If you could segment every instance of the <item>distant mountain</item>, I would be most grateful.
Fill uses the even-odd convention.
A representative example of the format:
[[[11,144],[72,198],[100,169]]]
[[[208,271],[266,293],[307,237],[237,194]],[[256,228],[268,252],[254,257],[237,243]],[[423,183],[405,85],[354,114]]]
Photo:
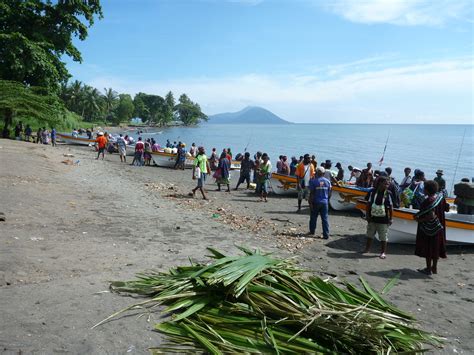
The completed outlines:
[[[289,122],[281,118],[269,111],[261,107],[249,106],[238,112],[230,113],[223,113],[209,116],[208,121],[209,123],[218,124],[290,124],[293,122]]]

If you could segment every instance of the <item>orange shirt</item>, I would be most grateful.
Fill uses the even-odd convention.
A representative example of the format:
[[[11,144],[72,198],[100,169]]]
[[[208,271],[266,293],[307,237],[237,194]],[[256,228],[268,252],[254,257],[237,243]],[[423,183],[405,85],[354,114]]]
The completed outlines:
[[[299,165],[298,163],[295,173],[296,177],[297,176],[301,179],[303,179],[305,175],[306,169],[308,169],[308,165],[309,165],[309,170],[310,178],[313,178],[315,174],[315,169],[313,164],[309,163],[306,167],[302,162]]]
[[[107,143],[107,138],[106,138],[103,136],[99,136],[98,138],[97,136],[96,142],[98,143],[98,147],[101,148],[105,148]]]

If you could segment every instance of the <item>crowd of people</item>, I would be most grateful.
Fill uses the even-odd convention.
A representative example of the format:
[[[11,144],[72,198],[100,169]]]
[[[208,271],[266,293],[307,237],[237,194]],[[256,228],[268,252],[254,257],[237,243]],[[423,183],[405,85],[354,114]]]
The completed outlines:
[[[36,136],[33,136],[32,128],[28,124],[24,127],[22,122],[19,122],[15,127],[14,132],[15,136],[15,140],[31,142],[41,144],[56,146],[57,132],[53,126],[50,131],[45,127],[41,127],[37,129]]]
[[[418,223],[415,254],[426,259],[426,267],[419,270],[425,274],[437,274],[437,259],[446,257],[446,232],[444,212],[450,210],[445,198],[447,193],[443,170],[436,170],[433,180],[427,180],[423,171],[406,167],[400,184],[392,175],[392,170],[389,166],[382,170],[375,170],[370,162],[362,169],[349,165],[347,168],[349,175],[347,180],[342,164],[337,162],[333,171],[331,160],[326,160],[318,165],[315,155],[305,154],[298,158],[292,156],[289,162],[287,156],[281,155],[276,163],[276,174],[294,176],[297,182],[297,212],[301,211],[303,201],[307,201],[310,211],[308,235],[315,236],[317,220],[321,219],[323,239],[329,239],[329,201],[333,185],[350,184],[367,193],[365,215],[367,222],[367,239],[365,248],[362,253],[370,252],[373,240],[376,235],[380,241],[380,259],[386,258],[389,227],[392,223],[394,208],[408,207],[420,211],[414,216]],[[247,189],[253,189],[261,201],[267,202],[272,166],[269,155],[258,151],[251,157],[251,153],[237,154],[234,158],[231,148],[224,148],[219,155],[215,147],[207,158],[205,148],[192,143],[188,152],[185,143],[167,141],[164,149],[152,138],[143,139],[139,136],[136,143],[132,136],[114,135],[98,132],[95,140],[98,158],[104,159],[106,149],[109,153],[118,152],[122,162],[126,163],[127,145],[134,148],[133,166],[151,166],[153,152],[166,150],[176,155],[175,169],[185,169],[186,159],[193,162],[192,178],[198,182],[190,194],[194,197],[198,190],[204,199],[208,199],[204,186],[207,179],[211,173],[217,185],[217,191],[231,192],[231,168],[234,160],[239,161],[240,167],[238,178],[234,190],[238,190],[243,183]],[[35,143],[56,145],[56,131],[53,127],[50,132],[44,127],[37,130]],[[474,214],[474,199],[467,197],[457,197],[455,203],[458,207],[458,213]],[[24,128],[21,122],[15,127],[15,139],[32,141],[32,131],[29,125]],[[73,129],[72,136],[77,137],[84,133],[93,140],[93,129],[81,130]],[[462,183],[470,184],[469,179],[463,179]]]
[[[438,273],[438,259],[446,257],[446,227],[444,213],[451,209],[446,200],[447,192],[442,170],[437,170],[433,180],[427,180],[423,171],[415,169],[412,177],[410,168],[404,168],[404,176],[400,184],[392,177],[392,170],[389,166],[383,170],[374,170],[371,163],[367,163],[366,168],[360,169],[348,165],[350,176],[348,181],[344,181],[344,170],[341,163],[337,162],[335,171],[331,171],[332,163],[329,159],[318,165],[314,155],[305,154],[298,160],[293,156],[290,164],[286,156],[280,156],[276,166],[277,174],[294,175],[297,179],[298,201],[298,213],[301,209],[303,200],[307,200],[310,210],[309,230],[308,235],[315,236],[317,220],[321,218],[322,230],[322,239],[330,239],[329,222],[329,201],[333,185],[354,180],[354,185],[367,192],[365,217],[367,221],[366,244],[361,253],[370,253],[374,237],[377,235],[380,242],[380,259],[386,258],[389,229],[393,219],[393,209],[403,206],[419,210],[414,216],[418,224],[415,255],[425,258],[426,267],[417,270],[428,275]],[[271,173],[271,163],[267,153],[257,152],[252,160],[248,151],[240,159],[240,174],[235,190],[244,182],[250,188],[251,181],[254,181],[257,193],[263,201],[267,201],[268,183]],[[228,187],[226,191],[230,192],[230,181],[229,166],[232,157],[225,148],[220,156],[216,168],[212,169],[203,147],[198,147],[198,154],[194,161],[193,178],[198,180],[197,186],[192,191],[193,197],[199,189],[204,199],[208,199],[203,188],[206,177],[213,170],[219,192],[222,184]],[[215,147],[211,154],[215,156]],[[467,178],[463,183],[470,183]],[[468,200],[454,202],[462,203]]]

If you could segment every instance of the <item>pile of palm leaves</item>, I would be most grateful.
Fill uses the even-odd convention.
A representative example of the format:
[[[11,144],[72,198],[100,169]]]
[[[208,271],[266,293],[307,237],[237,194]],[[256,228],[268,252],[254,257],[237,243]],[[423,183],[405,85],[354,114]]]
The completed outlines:
[[[165,313],[172,313],[170,320],[156,325],[156,330],[167,335],[171,341],[153,350],[157,352],[177,352],[203,350],[215,354],[230,352],[263,353],[378,353],[423,351],[425,344],[438,345],[441,339],[417,328],[411,316],[389,304],[362,279],[363,290],[347,283],[343,289],[318,277],[305,278],[292,260],[283,260],[267,255],[241,248],[244,256],[226,256],[213,249],[209,249],[214,260],[210,265],[194,265],[174,268],[167,273],[151,272],[138,275],[138,280],[126,282],[112,282],[111,287],[113,291],[139,294],[152,298],[116,313],[99,324],[125,311],[142,307],[149,308],[166,304]],[[380,294],[385,293],[396,283],[395,279],[387,284]]]

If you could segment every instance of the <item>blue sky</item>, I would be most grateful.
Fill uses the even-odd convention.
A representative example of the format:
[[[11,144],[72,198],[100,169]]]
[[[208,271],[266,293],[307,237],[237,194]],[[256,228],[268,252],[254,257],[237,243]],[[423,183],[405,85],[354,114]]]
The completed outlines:
[[[83,64],[66,61],[74,78],[101,89],[111,87],[119,92],[134,94],[140,91],[161,95],[171,90],[178,96],[185,91],[208,114],[239,110],[248,105],[262,106],[292,122],[442,123],[473,123],[474,82],[473,5],[468,0],[305,0],[239,0],[156,0],[116,1],[103,1],[104,19],[96,22],[85,41],[76,43],[83,55]]]

